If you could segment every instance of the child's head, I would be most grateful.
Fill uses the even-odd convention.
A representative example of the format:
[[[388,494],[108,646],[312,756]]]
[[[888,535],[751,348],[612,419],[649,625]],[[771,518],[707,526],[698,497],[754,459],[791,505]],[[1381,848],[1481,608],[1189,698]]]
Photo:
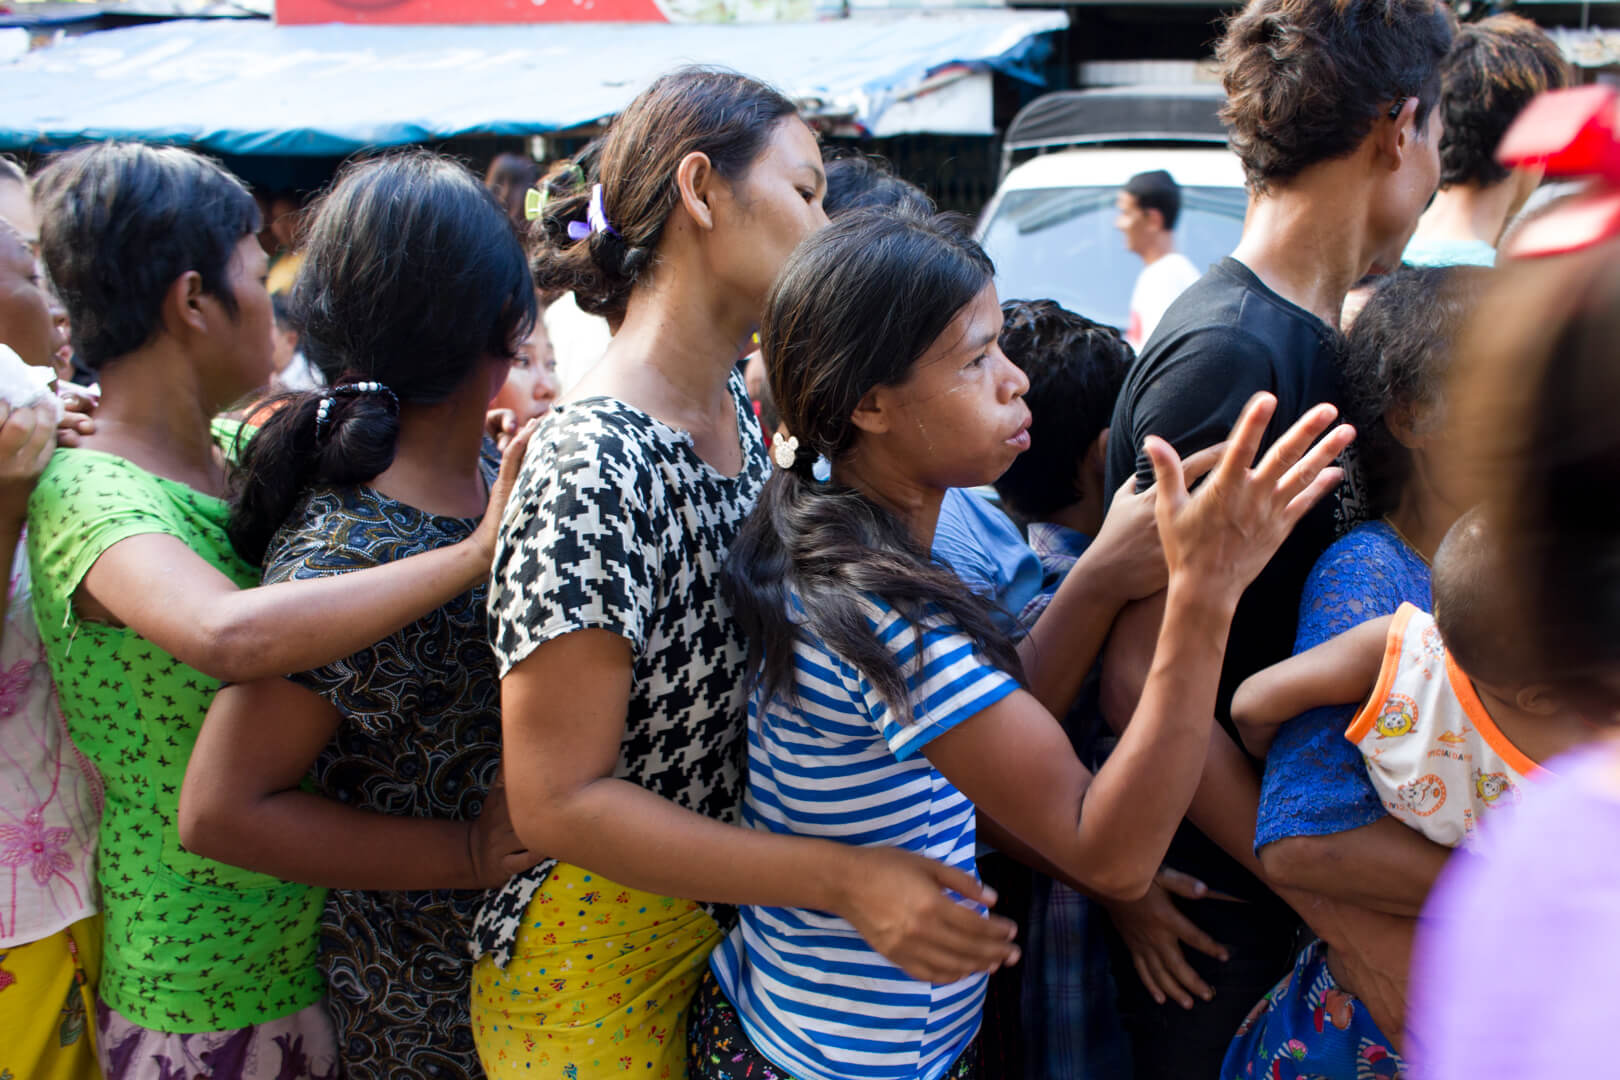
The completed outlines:
[[[550,412],[560,392],[555,351],[544,321],[537,318],[527,338],[518,348],[504,382],[489,404],[492,409],[511,409],[519,426]]]
[[[464,390],[481,411],[505,377],[507,366],[536,319],[536,300],[520,243],[501,208],[479,181],[458,162],[418,150],[363,161],[348,167],[316,209],[292,302],[292,322],[300,329],[302,352],[322,371],[330,389],[296,394],[263,426],[243,457],[240,492],[230,525],[233,543],[255,562],[303,489],[312,484],[365,484],[390,466],[396,450],[400,407],[437,404]]]
[[[1458,667],[1475,680],[1496,687],[1518,687],[1533,681],[1533,672],[1527,664],[1522,644],[1525,628],[1516,624],[1505,584],[1506,570],[1500,545],[1492,541],[1490,522],[1477,508],[1463,515],[1447,532],[1432,561],[1432,590],[1435,620],[1447,648]]]
[[[1536,649],[1529,644],[1535,631],[1522,623],[1510,583],[1511,570],[1491,519],[1481,508],[1465,513],[1448,531],[1433,559],[1432,582],[1435,621],[1450,657],[1475,686],[1497,700],[1533,716],[1579,713],[1592,704],[1577,685],[1569,684],[1560,670],[1544,667]]]
[[[726,593],[749,637],[767,694],[792,689],[793,639],[802,629],[815,634],[869,678],[893,708],[906,702],[905,677],[866,622],[865,596],[877,594],[911,620],[943,617],[974,640],[998,666],[1017,672],[1017,656],[982,600],[930,554],[878,488],[881,483],[934,492],[992,481],[1021,450],[1029,413],[1019,399],[1028,383],[996,345],[1002,321],[989,260],[964,230],[949,220],[878,209],[851,212],[807,240],[789,259],[767,300],[761,338],[770,384],[785,432],[772,454],[777,466],[732,549],[725,576]],[[832,481],[817,482],[812,469],[818,454],[832,461]],[[798,624],[787,619],[790,596],[805,612]]]
[[[934,213],[934,205],[922,188],[896,175],[887,161],[880,157],[857,152],[828,154],[825,161],[826,193],[823,205],[828,218],[834,219],[850,211],[875,208],[886,208],[926,215]]]
[[[1106,437],[1115,402],[1134,354],[1118,330],[1069,311],[1050,300],[1005,302],[1002,306],[1004,320],[1000,348],[1026,375],[1030,385],[1023,398],[1031,411],[1030,448],[1016,458],[994,485],[1007,507],[1026,520],[1046,519],[1089,499],[1099,521],[1106,510],[1106,493],[1101,490]]]
[[[273,365],[275,373],[279,374],[285,371],[297,354],[299,337],[291,316],[291,303],[286,293],[272,294],[271,300],[274,324],[273,329],[274,338]]]
[[[268,262],[255,237],[259,227],[258,206],[243,185],[216,163],[188,150],[108,141],[71,150],[50,161],[34,185],[41,212],[41,250],[50,278],[67,310],[78,360],[93,372],[171,332],[235,371],[221,373],[223,405],[265,382],[270,372],[270,306],[263,279]]]
[[[1490,281],[1490,270],[1474,267],[1402,268],[1378,280],[1347,335],[1344,363],[1345,417],[1358,431],[1357,454],[1371,514],[1387,514],[1397,506],[1422,457],[1425,468],[1435,465],[1436,455],[1455,455],[1453,440],[1446,437],[1445,389],[1458,339]]]
[[[553,176],[570,182],[547,184],[552,194],[531,235],[535,281],[544,293],[572,291],[581,310],[611,318],[622,315],[634,288],[656,270],[665,245],[677,231],[706,244],[706,269],[719,287],[757,307],[784,260],[804,235],[825,222],[820,203],[823,186],[820,149],[792,101],[757,80],[730,71],[689,67],[662,76],[619,113],[603,136],[592,167],[560,167]],[[592,214],[593,191],[599,183],[602,191]]]

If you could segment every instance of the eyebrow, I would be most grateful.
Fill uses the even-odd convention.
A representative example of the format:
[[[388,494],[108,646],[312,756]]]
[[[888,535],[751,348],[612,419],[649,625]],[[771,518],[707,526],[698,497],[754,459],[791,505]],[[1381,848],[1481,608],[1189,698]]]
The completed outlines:
[[[800,164],[799,169],[809,172],[815,179],[818,185],[824,185],[826,181],[825,173],[823,169],[820,165],[807,161]]]

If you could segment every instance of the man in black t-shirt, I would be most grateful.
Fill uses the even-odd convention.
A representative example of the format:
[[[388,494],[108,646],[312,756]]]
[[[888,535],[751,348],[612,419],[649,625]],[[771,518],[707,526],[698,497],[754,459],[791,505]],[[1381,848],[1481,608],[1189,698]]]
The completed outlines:
[[[1252,203],[1239,247],[1172,303],[1129,374],[1112,419],[1107,484],[1152,481],[1142,440],[1155,433],[1185,454],[1225,438],[1247,400],[1262,390],[1278,397],[1266,444],[1320,401],[1337,402],[1338,314],[1347,290],[1368,272],[1392,269],[1439,178],[1439,66],[1451,41],[1451,16],[1434,0],[1254,0],[1229,22],[1217,52],[1228,98],[1222,115],[1246,172]],[[1225,732],[1216,731],[1200,791],[1165,862],[1234,899],[1176,899],[1181,912],[1227,948],[1226,962],[1179,949],[1162,893],[1112,910],[1123,937],[1116,950],[1116,974],[1140,1080],[1216,1080],[1226,1047],[1246,1013],[1289,970],[1299,922],[1260,880],[1252,846],[1259,788],[1257,769]],[[1230,732],[1229,702],[1239,680],[1291,654],[1303,583],[1315,560],[1334,538],[1340,501],[1327,498],[1311,511],[1245,595],[1231,629],[1216,718]],[[1105,657],[1103,703],[1111,723],[1122,727],[1135,707],[1152,655],[1163,597],[1134,606],[1121,616]],[[1126,942],[1156,986],[1149,990],[1132,970]]]

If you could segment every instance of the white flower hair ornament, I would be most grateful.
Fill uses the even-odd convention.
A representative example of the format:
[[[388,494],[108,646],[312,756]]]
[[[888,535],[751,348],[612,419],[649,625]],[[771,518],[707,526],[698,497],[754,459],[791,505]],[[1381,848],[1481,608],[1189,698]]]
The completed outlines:
[[[799,440],[791,435],[785,438],[780,431],[773,435],[771,450],[771,456],[776,465],[785,470],[791,470],[796,462]]]

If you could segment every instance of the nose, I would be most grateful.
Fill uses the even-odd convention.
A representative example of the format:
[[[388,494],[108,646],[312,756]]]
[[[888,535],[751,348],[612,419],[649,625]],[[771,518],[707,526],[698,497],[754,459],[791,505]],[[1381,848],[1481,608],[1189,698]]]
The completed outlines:
[[[1015,400],[1025,395],[1029,388],[1029,380],[1027,374],[1000,351],[998,346],[997,352],[1000,356],[1000,361],[1004,366],[1003,378],[1001,382],[1007,401]]]

